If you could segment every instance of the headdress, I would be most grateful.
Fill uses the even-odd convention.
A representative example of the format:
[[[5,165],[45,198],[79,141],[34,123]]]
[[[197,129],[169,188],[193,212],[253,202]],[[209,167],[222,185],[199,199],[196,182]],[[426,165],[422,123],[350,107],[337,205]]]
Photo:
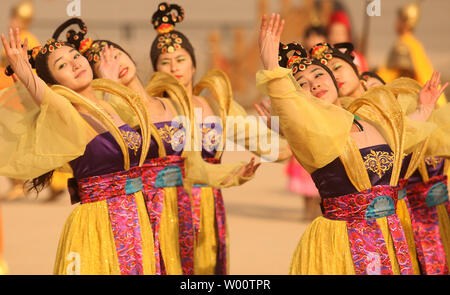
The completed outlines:
[[[420,17],[420,2],[422,1],[417,1],[415,2],[406,4],[405,6],[401,7],[398,11],[398,15],[399,17],[406,25],[411,30],[415,28]]]
[[[331,71],[321,60],[313,58],[308,58],[307,52],[303,46],[297,43],[290,43],[286,45],[281,43],[280,42],[279,51],[279,66],[287,68],[292,69],[294,75],[299,71],[304,71],[308,66],[313,65],[320,66],[329,74],[333,81],[337,90],[338,88],[337,83],[333,74]]]
[[[184,20],[184,12],[183,8],[175,4],[168,4],[164,2],[158,5],[158,10],[153,14],[151,22],[158,34],[153,42],[150,53],[150,57],[154,68],[156,71],[156,63],[160,54],[165,53],[170,53],[182,48],[186,49],[191,56],[194,66],[196,65],[194,51],[192,46],[187,37],[180,32],[175,30],[175,24]]]
[[[386,83],[380,76],[373,72],[363,72],[360,77],[360,78],[363,83],[364,86],[369,78],[373,78],[378,79],[381,83],[386,84]]]
[[[30,23],[34,15],[34,9],[33,2],[28,0],[19,3],[11,9],[11,16],[21,19],[25,25],[26,28]]]
[[[39,54],[40,55],[45,56],[50,54],[51,53],[55,50],[62,47],[62,46],[67,45],[65,42],[53,39],[49,39],[43,46],[37,46],[27,51],[28,53],[28,60],[32,68],[36,68],[36,60]],[[10,65],[5,69],[5,73],[7,76],[11,76],[14,72]]]
[[[353,63],[354,58],[353,54],[354,48],[353,44],[348,42],[343,43],[338,43],[331,47],[328,43],[321,43],[317,44],[311,48],[310,53],[311,58],[320,60],[322,64],[327,65],[329,60],[333,58],[338,58],[342,59],[352,66],[353,69],[359,77],[358,67]]]

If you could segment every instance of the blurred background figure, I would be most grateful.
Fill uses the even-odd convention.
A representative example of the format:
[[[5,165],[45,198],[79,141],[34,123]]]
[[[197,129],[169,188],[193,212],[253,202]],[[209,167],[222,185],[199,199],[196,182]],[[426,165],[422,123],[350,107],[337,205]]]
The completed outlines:
[[[288,191],[296,195],[300,195],[303,200],[303,206],[304,204],[303,213],[303,220],[310,221],[321,215],[320,204],[320,200],[318,191],[310,175],[298,162],[294,157],[291,157],[289,161],[286,165],[285,171],[288,177],[288,181],[287,185]]]
[[[348,14],[343,10],[336,10],[331,16],[328,25],[327,29],[327,33],[328,43],[332,45],[339,43],[349,42],[355,45],[353,40],[351,23]],[[368,64],[363,54],[356,50],[353,51],[355,57],[354,62],[358,68],[360,73],[368,71]]]
[[[434,68],[421,42],[414,36],[414,32],[420,18],[420,1],[415,1],[407,4],[399,8],[397,14],[396,27],[397,39],[388,55],[387,64],[379,69],[377,73],[384,81],[389,82],[399,77],[408,77],[417,80],[421,85],[425,84],[434,71]],[[438,105],[445,104],[447,100],[444,94],[438,99]]]
[[[360,77],[360,78],[365,89],[367,90],[374,87],[379,86],[385,85],[386,84],[384,80],[374,72],[363,72]]]
[[[17,3],[10,11],[8,27],[15,28],[19,28],[21,33],[20,36],[22,41],[26,38],[28,38],[29,49],[30,48],[37,46],[40,44],[38,40],[34,35],[29,32],[29,28],[32,22],[34,14],[34,6],[32,1],[26,0],[28,1],[22,1]],[[7,65],[4,50],[2,49],[0,61],[0,89],[2,89],[13,85],[12,79],[4,74],[4,71]]]
[[[302,45],[306,48],[307,52],[315,45],[319,43],[326,43],[327,41],[327,35],[325,27],[321,25],[310,25],[305,31],[305,32]]]

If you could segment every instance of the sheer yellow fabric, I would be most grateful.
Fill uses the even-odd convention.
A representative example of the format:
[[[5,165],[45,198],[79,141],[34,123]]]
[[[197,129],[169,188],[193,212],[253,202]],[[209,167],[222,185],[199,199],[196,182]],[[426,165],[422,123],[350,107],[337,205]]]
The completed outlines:
[[[396,213],[399,219],[405,234],[406,240],[408,245],[409,251],[413,268],[413,273],[420,276],[420,270],[415,243],[412,226],[411,222],[411,218],[408,210],[407,205],[404,199],[399,199],[397,203]]]
[[[436,131],[437,126],[432,121],[428,122],[419,122],[413,121],[407,116],[416,110],[418,105],[418,94],[421,89],[420,85],[414,80],[407,78],[399,78],[383,86],[378,86],[371,89],[364,93],[363,97],[374,102],[380,109],[392,109],[395,104],[392,98],[395,98],[404,114],[403,115],[404,135],[403,152],[407,154],[413,152],[416,146],[425,140],[432,132]],[[392,139],[390,135],[385,133],[386,127],[379,124],[379,116],[373,116],[370,108],[363,108],[356,110],[357,115],[374,125],[377,129],[386,139],[392,148]],[[340,101],[346,110],[356,99],[351,97],[342,97]],[[397,115],[393,114],[389,115],[390,117],[399,116],[397,108]]]
[[[442,242],[446,256],[447,266],[450,267],[450,220],[448,212],[445,204],[440,204],[436,206],[438,218],[439,226],[439,230]]]
[[[217,238],[215,224],[215,213],[214,198],[212,187],[223,188],[242,184],[254,177],[240,177],[235,173],[246,163],[242,162],[225,164],[211,164],[204,161],[199,150],[194,148],[195,141],[199,139],[199,131],[196,126],[192,102],[185,88],[171,75],[164,73],[155,73],[151,78],[146,88],[147,93],[151,96],[168,97],[178,116],[182,115],[190,120],[191,134],[186,136],[186,147],[182,154],[185,159],[185,177],[183,181],[184,187],[190,196],[193,184],[201,184],[210,186],[201,188],[200,204],[201,202],[200,231],[196,238],[194,264],[196,274],[214,274],[216,259]],[[223,125],[229,111],[233,104],[231,89],[226,77],[221,71],[210,71],[196,86],[194,91],[199,92],[206,88],[213,90],[213,99],[209,100],[210,107],[220,116]],[[175,222],[166,222],[166,228],[170,228]],[[177,209],[173,205],[168,208]],[[215,157],[220,157],[220,151]],[[227,129],[223,132],[227,135]],[[175,234],[175,228],[171,232]]]
[[[0,91],[0,123],[1,129],[0,149],[1,157],[0,174],[16,178],[27,179],[34,178],[54,169],[67,167],[68,162],[84,154],[85,146],[98,134],[82,117],[73,105],[83,106],[106,127],[117,141],[124,155],[126,170],[129,166],[128,150],[118,129],[101,108],[68,88],[56,85],[49,89],[44,83],[45,95],[43,102],[38,106],[21,83],[17,83],[11,88]],[[120,274],[114,240],[112,233],[106,201],[78,205],[68,218],[60,240],[54,270],[55,274]],[[155,274],[153,235],[142,193],[138,192],[134,194],[137,205],[141,230],[144,274]],[[102,89],[130,100],[119,84],[106,82]],[[142,113],[140,119],[144,122]],[[148,131],[143,127],[143,133]]]
[[[332,161],[342,154],[353,123],[354,115],[343,109],[332,104],[326,103],[314,97],[299,87],[292,75],[292,71],[284,68],[278,68],[272,71],[259,71],[256,76],[258,89],[263,93],[271,97],[271,104],[273,116],[279,116],[280,128],[299,163],[310,173],[324,166]]]
[[[217,258],[218,242],[216,237],[215,222],[215,208],[213,190],[209,187],[202,187],[201,190],[200,206],[199,231],[195,241],[194,256],[195,261],[194,268],[194,273],[197,275],[210,275],[215,273],[216,262]]]
[[[289,274],[294,275],[353,275],[355,274],[351,252],[349,247],[349,243],[346,222],[327,219],[323,217],[317,217],[308,227],[303,234],[291,260],[291,264]]]
[[[182,275],[181,260],[179,244],[179,229],[178,214],[177,189],[173,187],[164,188],[163,210],[161,217],[160,232],[161,250],[164,261],[167,275]]]
[[[95,202],[83,204],[76,207],[67,220],[59,243],[56,258],[54,269],[54,274],[64,274],[115,275],[119,275],[120,273],[115,243],[109,218],[108,206],[106,201]],[[144,274],[150,275],[155,273],[155,261],[153,244],[153,236],[151,227],[142,193],[137,191],[134,195],[138,211],[142,242],[143,268]]]
[[[396,185],[398,180],[405,148],[414,149],[417,145],[425,140],[435,127],[432,123],[419,123],[407,121],[401,108],[397,102],[394,93],[383,87],[377,87],[367,91],[360,99],[345,98],[341,100],[348,111],[330,104],[324,103],[306,93],[300,88],[289,70],[279,68],[273,71],[260,71],[257,75],[257,83],[262,92],[271,96],[273,114],[280,116],[281,129],[288,140],[294,153],[300,162],[306,153],[297,151],[311,145],[310,149],[317,148],[314,156],[324,162],[312,161],[313,165],[309,164],[310,172],[327,164],[336,158],[340,157],[349,178],[358,191],[366,190],[372,186],[358,148],[350,135],[350,130],[354,113],[375,127],[389,144],[395,155],[393,173],[390,181],[390,185]],[[347,228],[345,222],[329,220],[321,216],[311,224],[303,235],[292,260],[290,274],[354,274],[353,264],[349,247]],[[377,222],[385,239],[394,274],[400,274],[392,239],[387,224],[386,218],[378,218]],[[326,153],[319,148],[328,137],[334,140],[330,146],[327,141],[326,147],[331,146],[333,154],[328,158],[323,158],[319,152]],[[310,138],[319,137],[323,141],[314,143]],[[314,130],[317,118],[323,119]],[[304,137],[305,130],[311,132],[310,137]],[[420,131],[413,138],[411,130]],[[418,274],[418,267],[414,267],[414,271]],[[323,135],[324,129],[330,133]],[[313,159],[311,151],[308,156]],[[309,128],[308,123],[314,126]]]
[[[13,87],[0,91],[0,128],[2,136],[0,136],[0,175],[24,180],[34,178],[61,167],[70,161],[82,155],[88,142],[92,140],[97,134],[86,122],[68,100],[45,85],[45,97],[41,105],[37,105],[21,83],[17,82]]]
[[[423,85],[429,80],[433,72],[433,66],[426,53],[422,45],[415,37],[412,33],[408,32],[400,36],[400,41],[408,47],[412,62],[414,67],[415,77],[420,84]],[[444,94],[438,99],[438,105],[442,105],[446,103],[446,98]]]
[[[72,273],[89,274],[120,274],[114,238],[111,227],[107,205],[106,201],[78,205],[67,221],[60,241],[54,270],[55,274],[68,274]],[[133,93],[128,92],[122,85],[108,81],[96,80],[91,84],[95,89],[104,91],[110,95],[117,95],[127,103],[126,105],[133,110],[138,118],[142,133],[142,145],[145,150],[141,155],[140,165],[142,164],[149,146],[150,139],[148,130],[144,124],[149,121],[148,114],[140,111],[139,106],[142,108]],[[137,207],[142,241],[142,258],[144,274],[155,274],[155,263],[153,234],[142,193],[137,191],[134,195]],[[109,130],[118,143],[124,153],[125,163],[126,170],[129,166],[128,150],[125,146],[123,139],[119,134],[118,129],[103,112],[101,107],[84,100],[70,90],[60,86],[53,86],[55,90],[69,98],[72,103],[83,103]]]

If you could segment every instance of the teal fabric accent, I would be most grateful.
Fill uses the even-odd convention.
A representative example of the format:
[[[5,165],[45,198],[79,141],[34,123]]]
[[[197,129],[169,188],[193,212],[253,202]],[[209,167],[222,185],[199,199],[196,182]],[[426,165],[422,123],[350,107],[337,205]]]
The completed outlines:
[[[405,188],[398,191],[398,200],[400,200],[406,197],[407,195],[407,189]]]
[[[141,177],[136,177],[138,178],[129,178],[126,180],[125,187],[126,194],[131,194],[142,190],[143,188]]]
[[[202,184],[194,184],[193,187],[208,187],[208,185]]]
[[[179,167],[175,165],[170,165],[161,170],[158,174],[155,181],[155,187],[171,187],[182,186],[183,184],[182,173],[180,167]]]
[[[388,196],[384,195],[376,198],[369,204],[366,210],[365,217],[366,220],[371,219],[375,219],[391,215],[395,213],[395,208],[393,199]]]
[[[441,204],[447,201],[448,201],[448,190],[447,186],[443,183],[435,183],[429,190],[426,197],[426,203],[428,207],[433,207],[437,205]]]

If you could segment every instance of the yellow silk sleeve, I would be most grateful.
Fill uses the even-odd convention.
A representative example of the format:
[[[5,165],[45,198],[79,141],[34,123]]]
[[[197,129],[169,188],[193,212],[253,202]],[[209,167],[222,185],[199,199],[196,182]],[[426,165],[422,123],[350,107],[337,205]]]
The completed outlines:
[[[63,166],[70,161],[84,154],[86,146],[97,134],[86,122],[71,103],[64,97],[54,91],[44,84],[45,96],[40,106],[37,105],[22,83],[17,82],[14,86],[0,91],[0,175],[21,179],[31,179]]]
[[[448,103],[434,109],[428,121],[427,128],[422,124],[406,119],[408,126],[406,140],[408,147],[412,148],[418,139],[428,134],[429,138],[425,155],[428,156],[436,156],[449,157],[450,153],[450,106]],[[399,103],[404,113],[408,115],[416,111],[419,103],[419,94],[422,88],[418,82],[409,78],[399,78],[387,84],[386,87],[396,95]],[[422,128],[418,128],[418,125],[422,125]],[[411,152],[411,149],[406,150]]]
[[[260,157],[266,161],[283,161],[289,158],[292,154],[287,141],[278,134],[277,130],[274,131],[267,127],[265,121],[258,117],[249,116],[243,107],[234,101],[232,100],[227,120],[227,131],[226,129],[227,140],[243,146],[248,150]]]
[[[450,158],[450,103],[448,103],[443,105],[439,108],[434,110],[429,119],[429,121],[435,123],[437,126],[437,128],[430,136],[426,151],[425,152],[426,156],[439,156],[443,157]]]
[[[133,128],[139,128],[139,120],[134,111],[132,110],[124,99],[117,96],[109,93],[105,93],[102,91],[95,91],[96,96],[100,99],[110,104],[122,120],[128,125]]]
[[[201,157],[201,153],[197,151],[184,151],[185,163],[185,171],[184,186],[187,192],[190,194],[193,184],[201,184],[217,188],[224,188],[241,185],[254,178],[254,175],[250,177],[243,177],[236,174],[237,171],[247,163],[243,162],[239,162],[223,164],[212,164],[207,162]]]
[[[256,74],[257,86],[262,93],[269,96],[271,100],[272,116],[278,116],[279,120],[280,129],[287,141],[294,155],[299,162],[309,173],[328,164],[338,157],[343,153],[353,123],[354,117],[351,113],[338,106],[325,102],[304,91],[298,84],[292,75],[291,70],[284,68],[278,68],[272,71],[261,70]]]

